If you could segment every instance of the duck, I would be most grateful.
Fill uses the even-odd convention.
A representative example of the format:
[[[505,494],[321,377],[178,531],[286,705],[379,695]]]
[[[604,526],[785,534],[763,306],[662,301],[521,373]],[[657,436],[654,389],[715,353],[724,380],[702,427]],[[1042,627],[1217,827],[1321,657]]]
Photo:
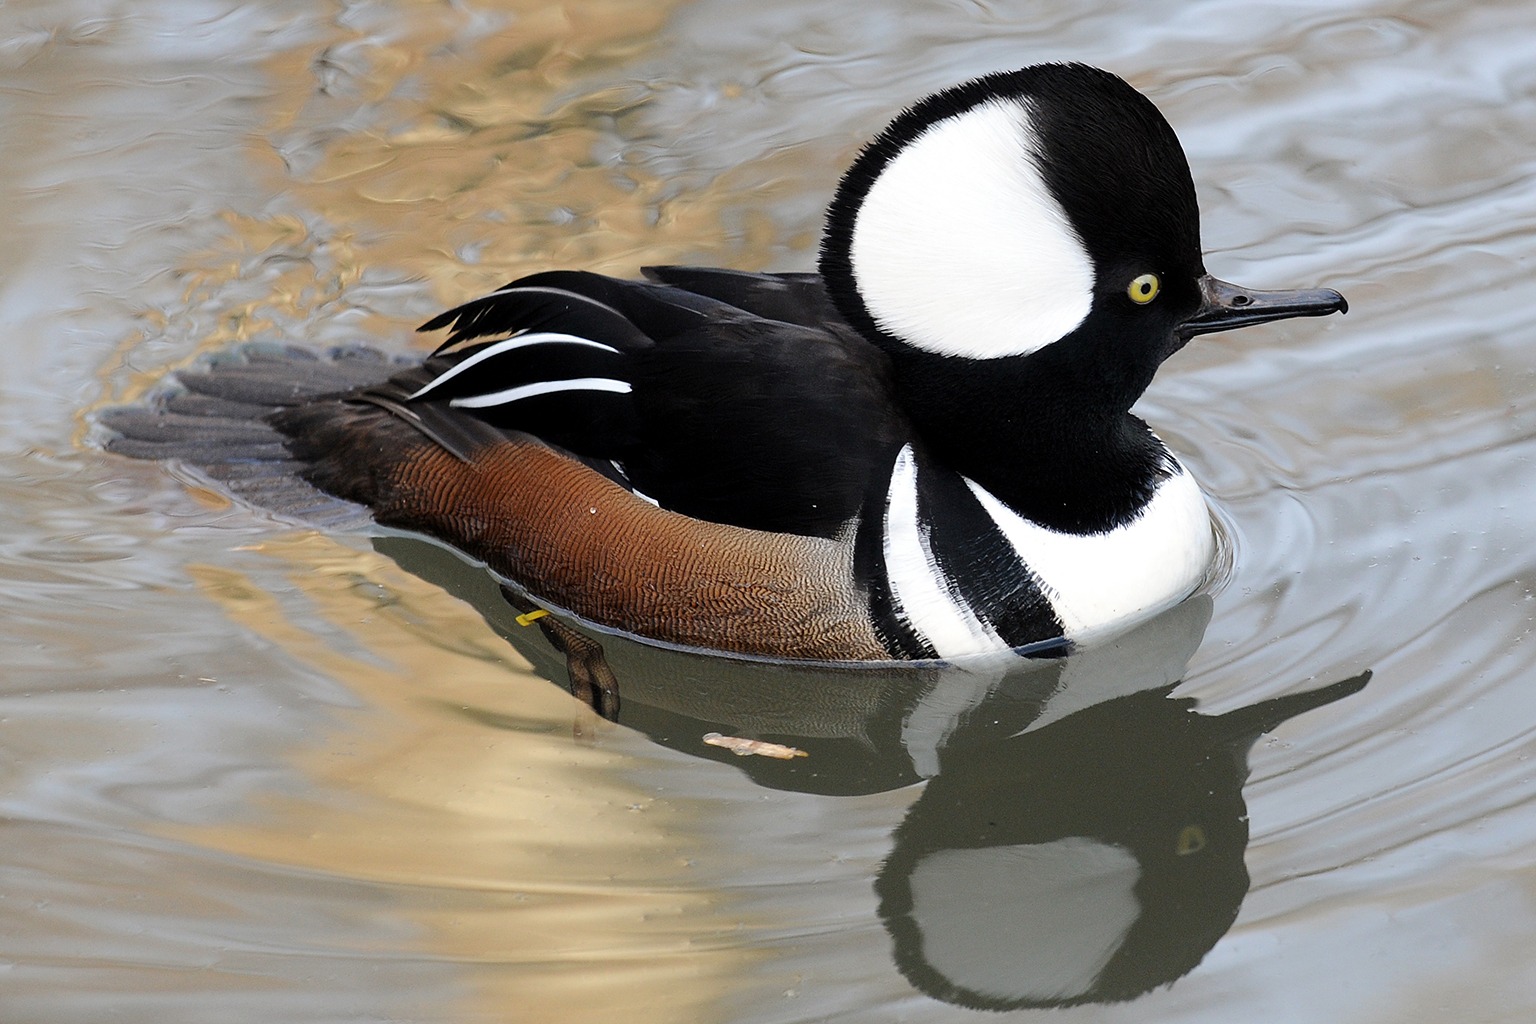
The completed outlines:
[[[1257,291],[1218,280],[1204,268],[1194,181],[1176,133],[1151,101],[1116,74],[1078,63],[1050,63],[986,75],[931,95],[901,113],[861,151],[834,191],[815,272],[766,273],[692,266],[647,267],[636,280],[571,269],[534,273],[434,317],[419,329],[447,334],[428,358],[407,364],[285,347],[177,373],[178,388],[150,409],[116,410],[107,447],[131,455],[183,459],[226,481],[283,475],[367,511],[376,524],[431,536],[484,563],[536,609],[657,644],[780,661],[930,661],[1080,645],[1123,632],[1197,593],[1212,572],[1218,548],[1209,501],[1176,456],[1131,409],[1164,361],[1198,335],[1348,309],[1335,289]]]

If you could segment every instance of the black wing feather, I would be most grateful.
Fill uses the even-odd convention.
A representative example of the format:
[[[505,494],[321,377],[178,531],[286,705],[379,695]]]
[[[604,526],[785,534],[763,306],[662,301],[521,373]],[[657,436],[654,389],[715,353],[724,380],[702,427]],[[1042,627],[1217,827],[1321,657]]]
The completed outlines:
[[[669,508],[698,518],[756,529],[828,537],[836,537],[863,508],[879,478],[910,435],[910,427],[894,401],[889,359],[870,342],[780,321],[744,319],[678,337],[636,358],[634,395],[641,443],[621,460],[637,488]]]
[[[528,276],[429,321],[423,329],[451,328],[450,338],[423,367],[358,397],[401,414],[449,450],[467,453],[477,430],[454,431],[455,420],[531,434],[596,464],[608,459],[622,466],[623,480],[667,508],[698,518],[756,529],[832,537],[860,513],[873,483],[911,432],[894,400],[887,357],[838,318],[815,274],[766,275],[700,268],[653,268],[655,282],[625,281],[590,273],[559,271]]]
[[[501,429],[524,431],[581,454],[609,460],[636,443],[637,431],[632,397],[633,357],[682,332],[697,329],[714,318],[742,315],[715,301],[662,286],[623,281],[587,272],[553,271],[518,279],[492,294],[457,307],[429,321],[421,330],[451,328],[451,334],[428,364],[433,373],[417,387],[389,397],[410,407],[438,402]],[[484,338],[499,339],[454,351],[455,345]]]
[[[460,342],[524,331],[557,331],[608,344],[623,351],[633,351],[704,322],[720,304],[674,289],[615,279],[588,272],[552,271],[517,279],[493,293],[448,311],[424,323],[418,330],[425,332],[451,327],[450,336],[434,354],[439,354]]]
[[[845,324],[828,295],[821,275],[814,273],[759,273],[727,269],[691,266],[650,266],[641,270],[648,278],[700,296],[714,299],[762,318],[811,327],[826,328]]]

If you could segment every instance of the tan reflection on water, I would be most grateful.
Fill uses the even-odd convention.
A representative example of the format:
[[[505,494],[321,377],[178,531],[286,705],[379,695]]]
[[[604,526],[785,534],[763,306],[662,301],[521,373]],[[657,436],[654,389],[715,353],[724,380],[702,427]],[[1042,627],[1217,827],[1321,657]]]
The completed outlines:
[[[465,0],[66,2],[4,2],[7,137],[8,281],[6,550],[10,725],[4,1020],[337,1019],[357,1010],[367,979],[440,959],[473,987],[461,1019],[955,1019],[961,1010],[913,999],[873,918],[870,885],[902,801],[851,801],[825,813],[801,800],[647,803],[627,781],[670,756],[620,732],[574,743],[572,703],[526,675],[470,612],[345,541],[279,535],[263,549],[295,579],[290,589],[221,547],[279,533],[247,515],[190,515],[157,469],[68,448],[60,429],[99,364],[107,395],[144,384],[195,349],[260,336],[314,345],[376,338],[396,351],[431,308],[546,264],[628,270],[652,258],[763,266],[772,234],[742,223],[744,206],[813,210],[852,139],[917,91],[1007,64],[1073,55],[1147,85],[1186,139],[1199,181],[1213,270],[1256,285],[1337,284],[1356,306],[1346,321],[1285,325],[1189,347],[1160,376],[1147,408],[1238,523],[1245,545],[1187,689],[1223,711],[1307,678],[1378,668],[1367,697],[1257,747],[1249,868],[1258,884],[1237,927],[1194,976],[1132,1005],[1061,1012],[1061,1020],[1373,1020],[1460,1016],[1516,1021],[1536,1000],[1529,960],[1536,832],[1530,755],[1536,404],[1531,244],[1536,100],[1529,57],[1531,4],[1166,5],[1151,25],[1144,5],[701,4],[682,9],[632,2],[553,5]],[[249,681],[259,659],[275,686],[246,685],[239,709],[331,687],[274,731],[231,730],[229,759],[179,750],[169,724],[213,734],[230,721],[180,669]],[[136,843],[157,822],[232,814],[251,819],[178,834],[259,860],[217,864]],[[693,136],[723,173],[684,192],[632,151],[658,153],[705,179],[673,139]],[[694,837],[705,850],[758,840],[763,859],[710,868],[729,901],[682,866]],[[222,9],[302,14],[284,39],[190,22]],[[279,653],[254,657],[205,609],[205,593]],[[761,842],[755,823],[804,813],[810,843]],[[708,105],[709,87],[736,78],[761,84],[753,103]],[[769,1002],[777,978],[810,967],[798,1009]],[[593,91],[663,58],[675,80]],[[373,883],[338,885],[319,929],[300,911],[307,897],[357,876]],[[181,808],[207,764],[235,779]],[[719,937],[745,906],[768,923]],[[305,745],[273,754],[270,744],[308,727]],[[835,873],[817,845],[851,853]],[[201,590],[177,587],[196,558]],[[277,792],[245,813],[247,792]],[[225,964],[204,953],[240,942]]]
[[[556,267],[631,274],[647,262],[675,261],[697,253],[702,238],[726,264],[761,265],[774,230],[751,216],[722,246],[721,207],[743,197],[726,184],[706,184],[685,193],[621,155],[633,112],[647,101],[641,84],[595,90],[585,83],[651,48],[674,5],[646,0],[609,0],[557,6],[541,0],[499,0],[477,5],[473,15],[422,0],[394,6],[387,29],[365,24],[269,58],[273,132],[251,142],[253,167],[272,178],[284,199],[259,215],[229,213],[227,238],[186,266],[189,300],[222,293],[235,280],[279,268],[269,288],[229,307],[204,343],[212,348],[277,331],[327,307],[346,307],[359,339],[400,331],[400,323],[357,302],[351,291],[371,274],[428,284],[436,302],[448,304],[491,289],[519,274]]]
[[[205,565],[191,567],[199,590],[238,624],[358,695],[365,707],[342,715],[332,731],[295,755],[296,766],[314,783],[314,794],[271,797],[253,812],[254,821],[177,830],[179,838],[263,861],[380,883],[399,898],[388,913],[415,924],[422,954],[479,967],[468,971],[476,1011],[493,1020],[513,1009],[520,1020],[561,1020],[578,1005],[584,1019],[701,1022],[721,1017],[714,1004],[746,964],[761,953],[699,945],[700,938],[733,926],[716,920],[720,907],[688,879],[690,850],[677,809],[632,787],[618,775],[625,756],[573,737],[573,728],[593,729],[570,697],[528,673],[508,647],[459,602],[372,552],[353,550],[319,535],[300,532],[260,543],[259,551],[289,565],[297,599],[279,599],[235,569]]]
[[[271,797],[253,822],[196,828],[184,839],[268,862],[379,882],[399,897],[395,913],[417,925],[422,953],[470,965],[475,1011],[495,1018],[515,1008],[518,1019],[561,1019],[577,1004],[588,1019],[700,1021],[719,1017],[715,1002],[755,953],[698,948],[699,938],[718,930],[716,898],[690,884],[681,812],[627,784],[596,723],[555,687],[532,676],[503,643],[458,602],[372,553],[306,532],[263,542],[261,552],[291,564],[295,600],[266,591],[233,568],[191,566],[198,587],[239,624],[355,694],[365,705],[294,758],[315,794]],[[261,212],[227,212],[228,235],[185,267],[188,305],[221,303],[221,315],[200,344],[205,350],[256,337],[275,337],[342,309],[358,340],[399,335],[405,325],[357,297],[370,278],[426,283],[436,302],[456,301],[534,269],[570,267],[631,273],[642,263],[680,258],[720,232],[722,206],[740,197],[724,186],[706,186],[683,197],[614,154],[628,106],[644,98],[580,88],[580,82],[650,46],[672,7],[647,0],[614,0],[561,7],[538,0],[507,0],[453,16],[439,3],[396,4],[388,26],[355,25],[270,58],[272,132],[251,139],[251,160],[279,197]],[[767,235],[746,231],[722,257],[743,266],[761,262]]]

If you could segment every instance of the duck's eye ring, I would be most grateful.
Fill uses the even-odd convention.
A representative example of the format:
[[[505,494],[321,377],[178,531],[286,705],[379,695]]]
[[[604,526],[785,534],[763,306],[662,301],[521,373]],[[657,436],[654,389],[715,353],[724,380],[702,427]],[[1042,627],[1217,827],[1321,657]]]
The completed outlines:
[[[1138,276],[1131,281],[1127,290],[1128,297],[1136,304],[1144,305],[1152,301],[1157,295],[1160,289],[1160,280],[1156,274],[1147,273]]]

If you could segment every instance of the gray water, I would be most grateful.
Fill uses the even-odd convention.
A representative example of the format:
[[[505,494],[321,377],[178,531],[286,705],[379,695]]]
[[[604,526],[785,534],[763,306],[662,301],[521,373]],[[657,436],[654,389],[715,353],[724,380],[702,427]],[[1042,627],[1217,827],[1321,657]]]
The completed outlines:
[[[1526,3],[904,3],[570,1],[15,0],[0,7],[0,315],[5,342],[0,388],[0,828],[0,1017],[7,1021],[954,1021],[1525,1021],[1536,1006],[1536,679],[1529,647],[1536,576],[1536,10]],[[560,667],[490,606],[482,577],[415,543],[308,530],[232,503],[171,468],[108,457],[90,443],[90,412],[140,395],[167,370],[234,341],[283,339],[419,350],[411,328],[444,305],[545,265],[628,273],[664,260],[792,270],[812,263],[821,207],[857,145],[906,102],[967,76],[1047,59],[1080,59],[1116,70],[1152,96],[1182,135],[1197,180],[1210,270],[1254,287],[1337,286],[1351,313],[1201,339],[1169,363],[1139,407],[1216,499],[1235,539],[1229,580],[1103,673],[1120,704],[1051,676],[809,677],[613,650],[631,690],[620,725],[604,722],[529,667]],[[918,926],[930,961],[974,940],[951,980],[1018,949],[1017,979],[1088,970],[1038,931],[1063,910],[1043,907],[1044,851],[1080,850],[1086,824],[983,851],[966,869],[1001,890],[928,889],[978,815],[1014,815],[1024,830],[1079,812],[1096,768],[1141,748],[1093,828],[1132,832],[1217,791],[1168,788],[1120,808],[1193,712],[1151,688],[1176,678],[1204,720],[1369,670],[1371,684],[1274,726],[1251,750],[1245,788],[1237,748],[1192,761],[1181,780],[1225,764],[1226,808],[1178,845],[1250,880],[1196,967],[1131,1002],[1058,1010],[968,1011],[923,977],[881,897],[906,875],[936,913]],[[807,759],[736,758],[701,741],[705,729],[795,741]],[[1200,887],[1145,963],[1192,941]],[[933,808],[976,798],[994,808],[944,822]]]

